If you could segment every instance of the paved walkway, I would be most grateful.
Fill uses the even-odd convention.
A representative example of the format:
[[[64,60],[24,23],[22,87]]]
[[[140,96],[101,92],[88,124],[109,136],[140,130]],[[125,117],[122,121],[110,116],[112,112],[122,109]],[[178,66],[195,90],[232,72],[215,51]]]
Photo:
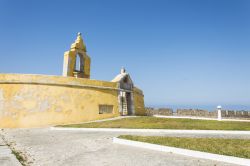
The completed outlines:
[[[13,155],[11,150],[6,144],[3,140],[0,134],[0,165],[3,166],[21,166],[21,165],[14,155]]]
[[[113,132],[122,133],[136,133],[140,135],[142,134],[159,135],[181,135],[185,136],[189,135],[189,137],[199,136],[200,137],[218,137],[233,138],[246,139],[250,139],[250,131],[245,131],[225,130],[184,130],[178,129],[180,130],[168,129],[136,129],[116,128],[80,128],[62,127],[53,127],[49,128],[52,130],[63,131],[69,131],[88,132],[108,132],[115,133]]]
[[[48,166],[76,165],[103,166],[156,166],[160,165],[189,166],[194,165],[209,166],[213,165],[222,166],[230,165],[231,164],[208,160],[200,159],[167,153],[148,150],[115,144],[112,143],[112,138],[122,134],[137,134],[135,133],[131,133],[93,132],[65,131],[55,131],[48,128],[44,128],[40,129],[6,129],[3,133],[5,137],[8,141],[15,142],[15,148],[21,151],[27,155],[31,166],[45,165]],[[188,136],[185,134],[163,134],[169,136]],[[140,133],[140,135],[152,135],[149,133]]]

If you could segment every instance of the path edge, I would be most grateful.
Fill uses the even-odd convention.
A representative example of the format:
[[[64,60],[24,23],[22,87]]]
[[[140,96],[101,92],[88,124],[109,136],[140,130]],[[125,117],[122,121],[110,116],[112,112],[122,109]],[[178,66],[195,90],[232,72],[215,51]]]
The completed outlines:
[[[212,160],[229,163],[233,164],[244,165],[250,165],[250,159],[241,158],[237,157],[222,155],[204,152],[197,151],[180,148],[178,148],[166,146],[159,145],[148,143],[136,141],[128,140],[115,137],[113,137],[113,143],[124,145],[126,145],[136,147],[153,150],[155,151],[166,152],[170,152],[176,154],[183,155],[191,157],[206,159]]]
[[[64,127],[50,127],[50,130],[74,131],[97,132],[129,132],[148,133],[162,133],[181,134],[223,134],[228,135],[226,134],[235,135],[250,135],[250,131],[224,130],[183,130],[165,129],[137,129],[119,128],[82,128]]]

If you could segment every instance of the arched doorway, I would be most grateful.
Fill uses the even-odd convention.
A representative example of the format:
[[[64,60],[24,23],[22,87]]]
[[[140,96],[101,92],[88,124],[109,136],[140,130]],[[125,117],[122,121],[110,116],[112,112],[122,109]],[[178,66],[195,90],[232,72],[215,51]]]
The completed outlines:
[[[125,75],[121,81],[120,82],[120,88],[123,90],[120,92],[121,100],[120,98],[121,111],[121,115],[132,115],[134,114],[133,107],[133,97],[132,93],[133,85],[132,81],[129,75]]]
[[[133,115],[132,99],[132,97],[131,92],[121,92],[120,105],[121,103],[121,115]]]
[[[133,91],[134,85],[132,80],[130,76],[126,71],[124,68],[122,68],[120,74],[115,77],[112,81],[113,82],[118,82],[119,88],[118,103],[119,101],[119,109],[120,115],[124,116],[125,115],[133,115],[135,114],[134,109],[134,104]]]

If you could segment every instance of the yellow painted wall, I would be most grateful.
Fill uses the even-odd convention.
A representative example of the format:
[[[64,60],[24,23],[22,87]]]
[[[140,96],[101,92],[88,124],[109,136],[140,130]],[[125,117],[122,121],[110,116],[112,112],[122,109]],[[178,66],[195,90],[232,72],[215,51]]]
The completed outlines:
[[[139,89],[135,87],[133,90],[134,94],[133,92],[134,104],[135,114],[138,115],[144,115],[142,116],[146,115],[146,112],[144,104],[144,97],[143,92]]]
[[[36,84],[47,84],[59,86],[64,86],[62,85],[69,86],[102,86],[108,88],[117,88],[118,86],[118,84],[114,82],[102,81],[90,79],[81,79],[72,77],[52,76],[46,75],[42,75],[22,74],[0,74],[0,84],[7,83],[17,83]]]
[[[0,74],[0,128],[32,127],[38,127],[59,124],[76,123],[99,119],[114,117],[119,116],[118,103],[117,83],[93,80],[54,76],[34,75],[6,74]],[[105,104],[114,105],[114,109],[113,114],[99,114],[99,104]]]

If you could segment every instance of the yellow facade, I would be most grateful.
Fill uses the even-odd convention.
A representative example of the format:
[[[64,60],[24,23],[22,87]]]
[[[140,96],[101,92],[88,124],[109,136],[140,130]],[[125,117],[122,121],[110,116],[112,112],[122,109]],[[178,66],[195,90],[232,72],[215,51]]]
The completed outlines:
[[[95,80],[89,79],[90,75],[90,58],[88,57],[84,59],[84,65],[83,73],[79,72],[76,74],[73,73],[75,66],[74,58],[77,52],[81,52],[81,55],[87,56],[86,52],[86,48],[79,34],[76,42],[72,44],[70,51],[65,53],[66,60],[64,64],[64,70],[63,76],[34,75],[22,74],[0,74],[0,128],[40,127],[45,126],[63,124],[78,123],[102,119],[120,116],[123,108],[121,104],[121,94],[126,93],[130,98],[129,103],[132,115],[145,115],[143,92],[139,89],[132,86],[129,90],[121,88],[123,75],[131,79],[127,73],[123,73],[117,76],[118,79],[112,82]],[[73,59],[73,63],[65,64],[68,60],[69,55]],[[79,78],[79,76],[84,76],[84,78]],[[127,85],[127,81],[123,86]]]
[[[81,80],[74,78],[68,80],[62,77],[30,75],[10,75],[0,74],[0,81],[0,128],[32,127],[38,127],[50,125],[72,123],[77,123],[100,119],[114,117],[119,115],[116,83],[112,83],[93,80]],[[99,105],[102,104],[113,105],[113,114],[99,114]]]

